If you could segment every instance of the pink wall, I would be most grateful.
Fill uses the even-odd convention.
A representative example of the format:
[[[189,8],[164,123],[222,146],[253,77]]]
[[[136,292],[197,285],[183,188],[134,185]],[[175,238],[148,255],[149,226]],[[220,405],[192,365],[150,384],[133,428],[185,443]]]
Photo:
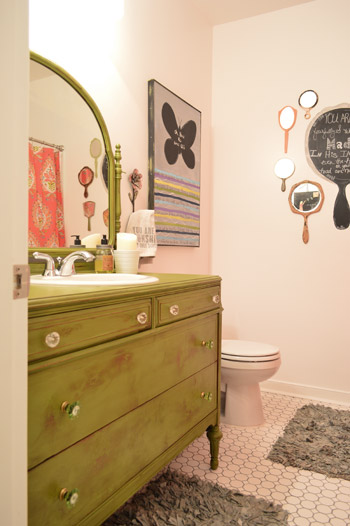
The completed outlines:
[[[148,187],[147,182],[148,135],[147,118],[147,81],[152,77],[202,111],[201,204],[201,248],[158,247],[157,257],[141,266],[141,271],[170,272],[214,273],[223,276],[224,336],[259,340],[278,344],[282,350],[283,364],[275,379],[283,385],[311,386],[349,395],[349,338],[347,332],[350,251],[349,232],[336,230],[331,217],[337,187],[312,172],[306,162],[304,151],[306,123],[301,112],[290,136],[290,153],[296,164],[296,173],[287,183],[287,192],[281,193],[280,183],[273,173],[273,165],[282,154],[283,134],[277,123],[277,111],[286,104],[297,106],[298,95],[305,89],[315,89],[320,97],[317,109],[349,101],[350,74],[347,65],[349,0],[318,0],[291,8],[215,27],[213,41],[212,30],[186,0],[126,0],[124,19],[118,21],[105,13],[84,11],[84,24],[79,26],[69,16],[57,25],[58,31],[65,29],[65,39],[56,38],[52,26],[44,47],[59,41],[57,53],[47,57],[60,64],[79,80],[96,101],[106,121],[113,144],[121,143],[124,173],[122,184],[122,229],[124,229],[131,210],[127,177],[135,167],[144,175],[144,186],[136,202],[136,209],[147,208]],[[323,186],[326,198],[322,212],[310,217],[310,241],[308,245],[301,243],[302,219],[291,213],[287,198],[291,184],[304,179],[318,180]],[[87,32],[89,26],[95,37],[91,42],[79,37],[79,30]],[[96,23],[96,15],[102,16],[104,23]]]
[[[211,145],[211,114],[212,28],[198,14],[187,0],[168,1],[160,0],[126,0],[124,16],[120,21],[115,18],[112,11],[104,12],[102,3],[99,11],[84,6],[83,23],[77,25],[73,17],[61,10],[55,12],[55,18],[61,20],[45,34],[41,49],[34,49],[63,67],[75,77],[91,95],[99,107],[108,127],[113,145],[120,143],[122,150],[122,165],[124,172],[121,188],[122,208],[122,232],[132,210],[128,195],[131,188],[126,178],[136,167],[144,176],[144,184],[136,202],[136,210],[148,208],[148,80],[153,78],[202,112],[201,147],[201,239],[200,248],[159,247],[155,258],[141,265],[141,270],[152,272],[210,273],[210,241],[212,196]],[[93,39],[85,39],[88,33],[95,35]],[[49,3],[45,3],[45,9],[52,10]],[[60,38],[63,26],[65,39]],[[45,24],[40,30],[45,31]]]
[[[208,273],[210,269],[211,190],[212,186],[211,167],[211,74],[212,30],[205,22],[200,20],[197,13],[191,10],[187,2],[165,2],[161,0],[142,2],[133,0],[125,3],[125,13],[122,26],[123,53],[117,59],[116,66],[128,92],[128,106],[117,104],[115,127],[110,119],[111,136],[123,145],[123,167],[128,176],[136,166],[144,175],[145,186],[136,201],[136,209],[147,208],[147,151],[148,137],[146,117],[147,113],[147,80],[154,78],[202,112],[201,141],[201,231],[200,248],[158,247],[156,258],[141,266],[141,270],[149,272],[173,272]],[[122,186],[123,209],[122,226],[126,223],[131,208],[128,196],[129,186],[125,177]],[[132,113],[132,126],[130,119],[130,105]]]
[[[141,271],[152,272],[210,273],[210,242],[212,195],[211,147],[211,76],[212,30],[206,22],[201,20],[186,0],[167,2],[163,0],[127,0],[125,4],[124,16],[117,29],[114,51],[109,55],[115,69],[110,79],[100,79],[100,86],[90,81],[92,93],[99,105],[107,123],[113,144],[119,142],[122,146],[122,164],[124,172],[122,183],[122,230],[124,230],[129,216],[132,210],[128,195],[130,188],[127,177],[136,167],[143,175],[144,185],[136,201],[136,210],[148,208],[148,130],[147,117],[148,113],[147,83],[149,79],[155,79],[202,112],[201,143],[201,233],[200,248],[158,247],[156,257],[141,264]]]
[[[350,270],[350,228],[341,232],[334,227],[332,216],[337,187],[311,170],[306,161],[304,146],[307,123],[298,105],[298,96],[306,89],[315,89],[319,95],[319,102],[312,115],[325,107],[349,102],[350,72],[345,59],[349,45],[349,31],[350,3],[346,0],[318,0],[303,5],[216,27],[214,31],[213,62],[214,211],[213,222],[212,271],[222,276],[224,312],[223,325],[224,336],[272,343],[280,346],[284,363],[275,378],[281,387],[293,384],[340,392],[350,401],[349,367],[350,363],[349,310]],[[323,210],[309,218],[310,240],[307,246],[302,241],[303,219],[291,212],[288,203],[288,195],[291,185],[308,178],[322,184],[325,194]],[[296,172],[287,182],[287,192],[281,193],[281,184],[273,172],[274,163],[283,155],[283,133],[277,122],[277,111],[288,103],[299,109],[296,125],[290,134],[289,155],[296,163]]]

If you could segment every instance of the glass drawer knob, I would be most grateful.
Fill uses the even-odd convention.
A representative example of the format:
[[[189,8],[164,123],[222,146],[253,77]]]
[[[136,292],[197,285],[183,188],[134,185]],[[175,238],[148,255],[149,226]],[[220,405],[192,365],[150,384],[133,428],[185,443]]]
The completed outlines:
[[[211,350],[212,349],[214,348],[214,342],[211,338],[210,340],[206,341],[203,340],[201,343],[202,346],[205,347],[206,347]]]
[[[177,316],[179,313],[179,306],[177,305],[172,305],[169,310],[170,310],[170,312],[173,316]]]
[[[71,418],[72,419],[77,417],[80,413],[80,402],[77,401],[72,403],[66,401],[61,404],[61,411],[67,413],[70,419]]]
[[[146,324],[146,323],[148,319],[147,313],[143,312],[137,315],[137,320],[141,325]]]
[[[202,392],[201,394],[201,398],[207,400],[207,401],[211,401],[213,397],[213,396],[211,392]]]
[[[60,340],[60,336],[58,332],[52,332],[48,334],[47,334],[45,338],[45,342],[48,347],[53,348],[54,348],[59,344]]]
[[[219,304],[220,302],[220,296],[218,295],[214,295],[212,298],[212,300],[215,304]]]
[[[60,500],[66,502],[68,508],[73,508],[76,504],[79,498],[79,493],[78,489],[75,488],[70,491],[69,491],[65,488],[63,488],[60,492]]]

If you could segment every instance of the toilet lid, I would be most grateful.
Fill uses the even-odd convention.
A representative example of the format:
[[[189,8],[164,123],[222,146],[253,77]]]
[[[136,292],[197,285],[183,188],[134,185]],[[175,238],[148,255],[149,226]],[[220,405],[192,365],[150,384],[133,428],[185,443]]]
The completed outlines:
[[[280,354],[277,346],[263,343],[239,340],[222,340],[222,358],[227,360],[236,361],[269,361],[278,359]]]

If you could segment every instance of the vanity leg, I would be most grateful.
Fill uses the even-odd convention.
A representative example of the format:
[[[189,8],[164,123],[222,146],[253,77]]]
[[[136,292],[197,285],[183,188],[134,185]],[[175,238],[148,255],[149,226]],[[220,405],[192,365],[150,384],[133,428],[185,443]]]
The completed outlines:
[[[218,425],[213,426],[209,426],[207,430],[207,436],[210,443],[210,451],[211,459],[210,466],[212,470],[216,470],[218,466],[218,458],[219,446],[219,442],[223,435]]]

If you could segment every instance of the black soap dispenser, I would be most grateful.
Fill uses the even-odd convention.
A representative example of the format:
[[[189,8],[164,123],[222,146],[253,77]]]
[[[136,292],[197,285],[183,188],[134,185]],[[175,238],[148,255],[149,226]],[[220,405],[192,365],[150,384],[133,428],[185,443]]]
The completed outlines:
[[[75,237],[74,244],[69,246],[71,247],[69,248],[74,248],[78,247],[81,248],[85,248],[86,246],[81,244],[80,235],[71,235],[71,237]]]
[[[113,248],[111,245],[108,245],[108,241],[106,235],[102,235],[101,244],[97,245],[96,246],[95,271],[97,273],[110,273],[114,271],[114,267]]]

